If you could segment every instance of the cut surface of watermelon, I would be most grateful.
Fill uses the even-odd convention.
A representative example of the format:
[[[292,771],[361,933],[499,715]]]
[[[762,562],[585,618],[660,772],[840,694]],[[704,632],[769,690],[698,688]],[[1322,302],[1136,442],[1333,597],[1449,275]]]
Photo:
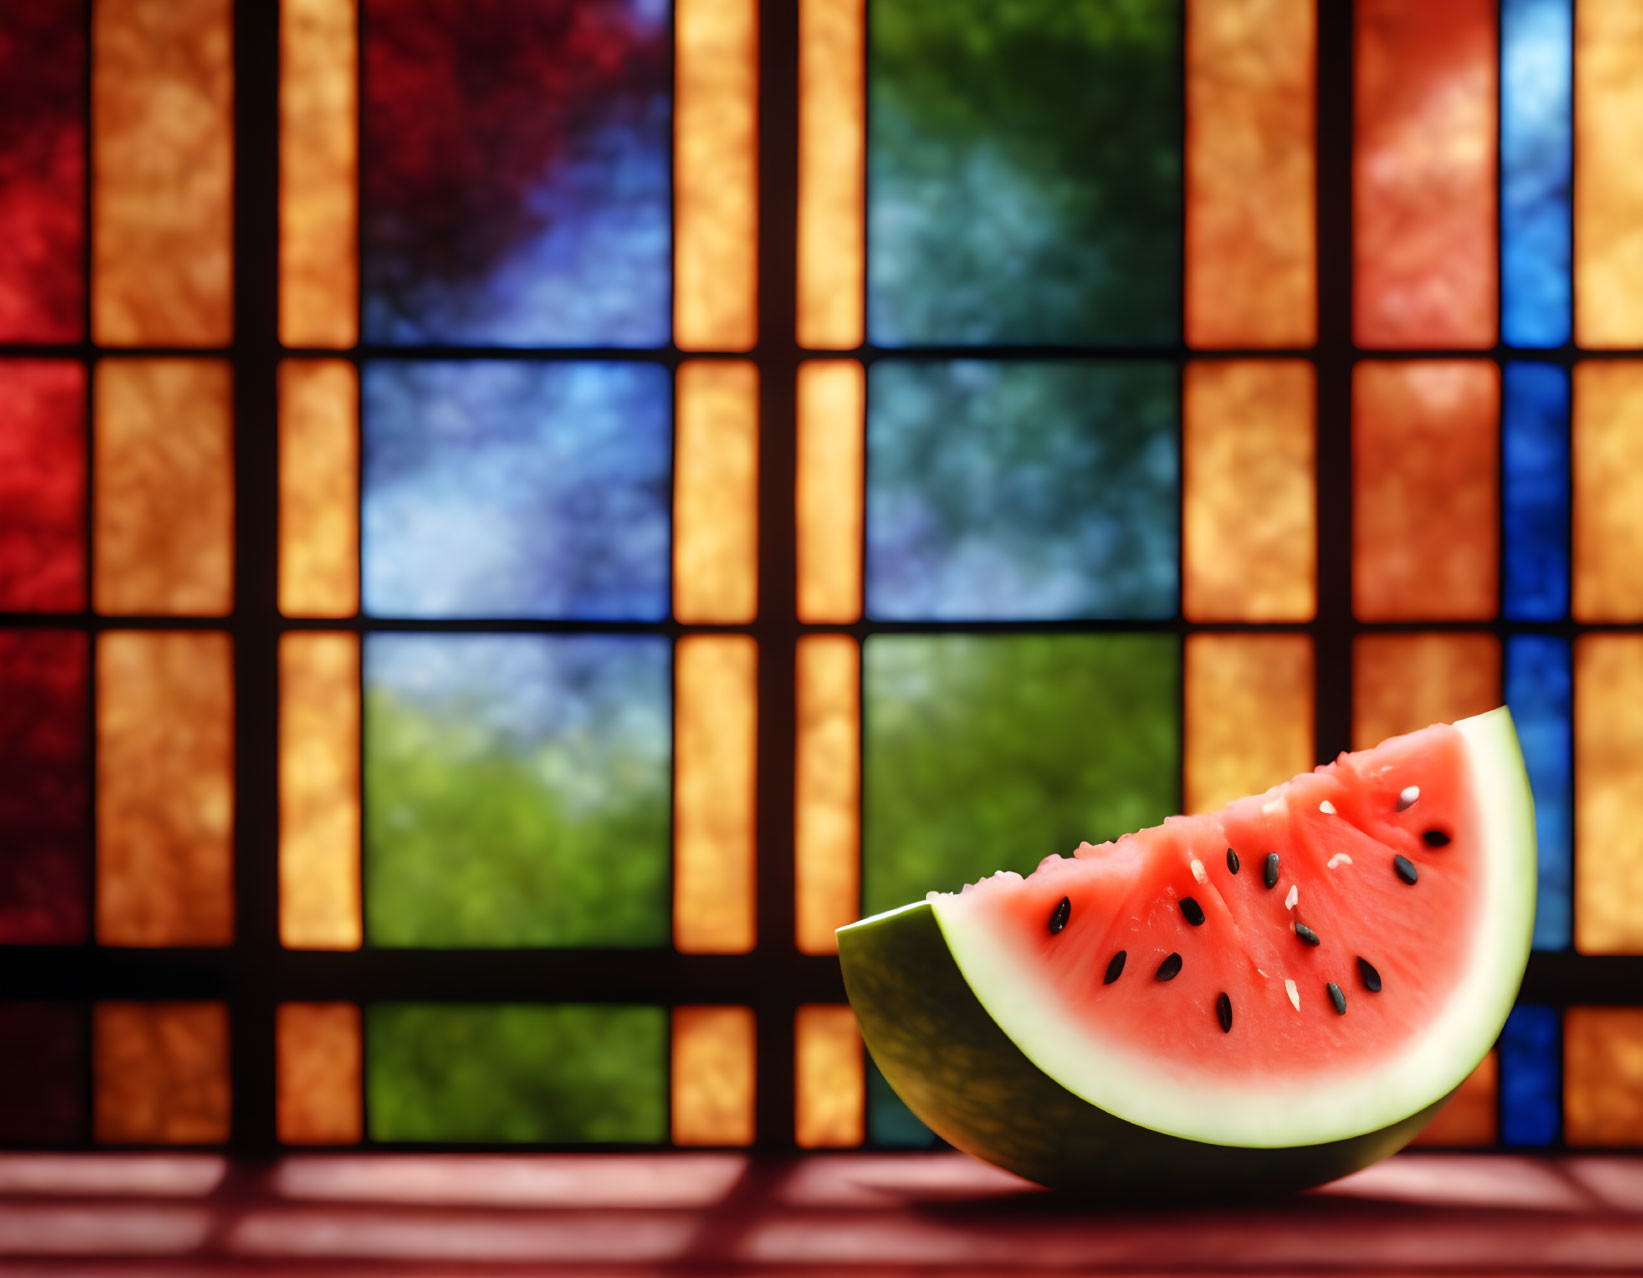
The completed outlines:
[[[1313,1153],[1266,1160],[1290,1184],[1342,1174],[1400,1146],[1488,1052],[1511,1006],[1529,953],[1536,881],[1532,802],[1510,715],[1503,710],[1391,739],[1210,814],[1177,818],[1109,843],[1046,859],[1029,877],[1004,873],[840,930],[840,961],[867,1043],[888,1079],[926,1123],[953,1143],[1047,1183],[1097,1183],[1121,1168],[1130,1177],[1164,1174],[1196,1146],[1224,1147],[1200,1172],[1235,1150]],[[999,1136],[975,1097],[1009,1108],[1024,1087],[1052,1126]],[[1009,1113],[1008,1121],[1034,1129],[1041,1116]],[[993,1057],[1018,1054],[999,1074]]]

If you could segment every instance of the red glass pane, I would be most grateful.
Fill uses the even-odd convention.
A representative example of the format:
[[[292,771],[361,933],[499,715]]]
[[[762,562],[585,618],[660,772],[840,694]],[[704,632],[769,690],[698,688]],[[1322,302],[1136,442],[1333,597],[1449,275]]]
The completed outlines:
[[[78,0],[8,0],[0,24],[0,341],[72,342],[82,335],[83,288],[84,92],[85,61],[83,4]]]
[[[62,1004],[17,1003],[0,1005],[0,1142],[25,1144],[73,1141],[84,1137],[85,1040],[82,1009]]]
[[[73,944],[86,938],[86,881],[89,841],[87,793],[87,643],[85,635],[58,631],[0,631],[0,943]]]
[[[0,611],[78,611],[84,607],[84,368],[66,361],[10,361],[0,364]]]

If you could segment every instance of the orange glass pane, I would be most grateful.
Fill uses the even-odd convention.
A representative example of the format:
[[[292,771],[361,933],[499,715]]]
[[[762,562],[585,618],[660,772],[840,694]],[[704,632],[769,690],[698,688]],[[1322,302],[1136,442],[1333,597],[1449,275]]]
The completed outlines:
[[[223,346],[232,339],[232,197],[233,135],[232,0],[101,0],[93,6],[93,272],[92,313],[94,341],[108,345]]]
[[[280,937],[283,945],[294,948],[355,950],[361,946],[360,652],[358,636],[351,633],[293,632],[281,636],[279,652],[279,806]]]
[[[675,291],[675,341],[680,348],[690,350],[749,350],[756,340],[758,31],[756,0],[677,0],[674,7],[676,72],[674,89]]]
[[[1217,634],[1199,633],[1187,638],[1185,650],[1185,800],[1187,812],[1211,811],[1243,795],[1260,792],[1314,766],[1313,649],[1308,635]]]
[[[1566,1144],[1580,1146],[1643,1146],[1643,1008],[1573,1007],[1564,1016],[1564,1116]]]
[[[1418,1146],[1459,1147],[1494,1145],[1498,1139],[1498,1060],[1496,1052],[1491,1051],[1411,1143]]]
[[[1572,613],[1578,620],[1592,622],[1632,622],[1643,620],[1643,367],[1631,361],[1586,361],[1575,366],[1572,417],[1573,548],[1572,563]]]
[[[859,694],[860,649],[855,639],[840,635],[812,635],[799,638],[796,653],[796,757],[795,822],[796,946],[806,954],[832,954],[838,949],[834,930],[860,917],[860,717]]]
[[[1188,365],[1184,382],[1183,608],[1193,620],[1304,621],[1315,615],[1316,509],[1314,449],[1314,371],[1309,361],[1196,361]]]
[[[757,492],[759,441],[758,372],[752,362],[688,360],[677,371],[674,482],[674,614],[685,623],[740,623],[752,621],[757,611]]]
[[[1638,163],[1638,131],[1643,125],[1643,9],[1632,0],[1581,0],[1575,7],[1575,122],[1577,155],[1573,203],[1576,341],[1585,348],[1643,347],[1643,166]]]
[[[284,1144],[307,1145],[355,1144],[361,1140],[363,1126],[361,1093],[362,1057],[359,1007],[349,1003],[283,1003],[276,1010],[276,1126],[278,1138]]]
[[[233,607],[234,498],[231,371],[226,361],[194,359],[108,359],[97,363],[95,377],[95,423],[93,599],[96,610],[106,614],[226,615]]]
[[[1643,714],[1643,635],[1584,635],[1575,644],[1575,825],[1577,841],[1575,860],[1575,944],[1584,953],[1643,953]]]
[[[104,632],[97,644],[97,939],[106,946],[224,946],[233,940],[233,654],[229,637],[219,632]]]
[[[285,616],[342,617],[355,615],[359,606],[358,381],[357,368],[347,360],[283,360],[278,370],[279,440],[279,608]]]
[[[103,1144],[214,1144],[226,1141],[230,1133],[230,1092],[227,1007],[217,1002],[106,1002],[95,1005],[93,1024],[94,1089],[94,1136]]]
[[[797,255],[797,336],[801,346],[817,349],[851,349],[861,344],[864,332],[865,192],[865,0],[799,0],[799,89]]]
[[[1272,347],[1312,345],[1316,338],[1314,140],[1315,0],[1191,0],[1187,9],[1186,262],[1185,322],[1188,344],[1199,347]]]
[[[1354,205],[1354,335],[1360,346],[1485,348],[1495,343],[1498,323],[1496,230],[1497,80],[1495,0],[1361,0],[1356,6]]]
[[[1353,750],[1370,747],[1390,736],[1484,712],[1501,704],[1500,647],[1497,637],[1486,634],[1427,633],[1359,636],[1353,646]]]
[[[674,822],[674,943],[685,953],[742,953],[752,949],[755,941],[755,884],[756,684],[757,646],[747,636],[719,635],[683,637],[676,646]]]
[[[864,530],[865,369],[854,360],[813,360],[800,363],[797,379],[797,609],[800,620],[811,623],[850,622],[860,618],[862,610],[862,550]]]
[[[289,346],[340,348],[352,346],[358,338],[357,217],[357,97],[356,0],[281,0],[280,53],[280,341]]]
[[[1498,480],[1499,368],[1493,361],[1369,361],[1356,366],[1353,383],[1353,600],[1355,613],[1363,620],[1483,619],[1495,616],[1498,604]]]
[[[795,1140],[801,1148],[852,1147],[860,1145],[864,1138],[865,1081],[863,1048],[852,1010],[846,1005],[808,1005],[798,1008],[795,1023],[796,1112],[795,1117]]]
[[[672,1140],[675,1145],[695,1146],[704,1145],[744,1146],[752,1143],[755,1126],[755,1020],[751,1008],[731,1006],[687,1006],[674,1008],[672,1019]]]

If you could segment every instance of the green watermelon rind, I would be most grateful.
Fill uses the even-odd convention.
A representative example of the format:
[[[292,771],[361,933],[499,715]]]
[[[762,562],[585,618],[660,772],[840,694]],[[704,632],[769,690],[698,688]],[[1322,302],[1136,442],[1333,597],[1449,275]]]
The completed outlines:
[[[1033,996],[1030,974],[1017,969],[943,898],[908,905],[839,929],[839,950],[846,988],[868,1048],[887,1080],[918,1117],[951,1145],[1053,1188],[1105,1194],[1191,1188],[1273,1190],[1323,1183],[1366,1166],[1405,1145],[1488,1053],[1516,997],[1532,939],[1536,868],[1532,797],[1511,717],[1504,708],[1456,724],[1466,737],[1489,870],[1471,962],[1433,1029],[1409,1051],[1340,1089],[1347,1105],[1326,1086],[1278,1087],[1264,1096],[1230,1087],[1222,1094],[1188,1093],[1161,1072],[1113,1061],[1054,1022],[1055,1009]]]

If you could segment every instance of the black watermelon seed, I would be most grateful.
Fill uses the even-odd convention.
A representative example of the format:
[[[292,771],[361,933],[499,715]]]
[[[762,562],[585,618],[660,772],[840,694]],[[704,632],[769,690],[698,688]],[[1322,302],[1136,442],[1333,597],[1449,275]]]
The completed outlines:
[[[1189,923],[1195,927],[1203,924],[1205,920],[1204,912],[1193,897],[1181,898],[1180,905],[1181,911]]]
[[[1216,1002],[1217,1016],[1223,1032],[1229,1033],[1232,1026],[1232,1007],[1228,993],[1223,992],[1218,995]]]
[[[1374,966],[1360,955],[1356,961],[1361,980],[1366,989],[1373,993],[1379,993],[1383,987],[1380,975]]]
[[[1279,857],[1277,853],[1269,853],[1265,859],[1264,872],[1264,880],[1267,890],[1275,887],[1278,881]]]
[[[1394,867],[1398,877],[1411,886],[1416,883],[1418,878],[1418,872],[1415,866],[1405,856],[1399,855],[1394,858]]]
[[[1159,966],[1155,974],[1155,979],[1159,981],[1170,981],[1182,970],[1182,959],[1179,953],[1171,953]]]
[[[1226,862],[1228,869],[1231,874],[1235,875],[1239,872],[1240,864],[1239,859],[1234,849],[1228,847],[1226,854]]]
[[[1295,929],[1295,933],[1299,939],[1310,946],[1317,946],[1321,943],[1317,933],[1306,925],[1297,923]]]
[[[1110,961],[1105,972],[1104,983],[1109,985],[1118,979],[1124,969],[1127,953],[1123,950],[1119,950]]]
[[[1337,984],[1331,982],[1326,984],[1326,989],[1331,1002],[1336,1010],[1337,1014],[1344,1015],[1346,1011],[1346,999],[1344,993]]]
[[[1070,897],[1063,896],[1053,910],[1049,918],[1048,929],[1052,936],[1063,930],[1070,918],[1071,906]]]
[[[1451,837],[1445,832],[1434,829],[1429,829],[1423,833],[1423,839],[1427,846],[1434,848],[1446,847],[1451,841]]]

